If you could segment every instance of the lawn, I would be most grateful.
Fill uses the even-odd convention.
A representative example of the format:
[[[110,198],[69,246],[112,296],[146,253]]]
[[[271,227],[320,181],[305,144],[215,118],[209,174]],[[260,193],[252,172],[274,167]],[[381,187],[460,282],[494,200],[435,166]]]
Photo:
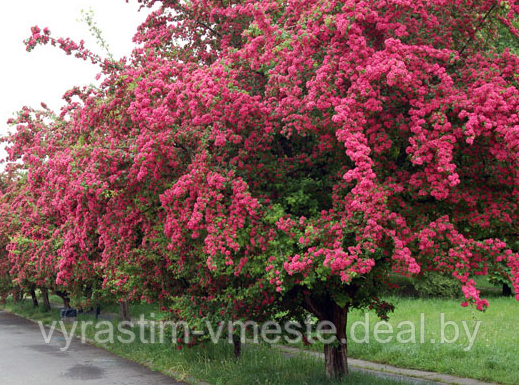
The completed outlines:
[[[512,298],[489,297],[490,306],[484,313],[460,306],[462,299],[426,299],[393,297],[388,299],[394,303],[396,308],[389,321],[394,330],[393,334],[379,335],[379,340],[384,340],[392,336],[392,341],[385,343],[377,342],[374,337],[374,324],[379,320],[373,313],[369,314],[370,325],[369,342],[355,342],[351,335],[351,327],[355,321],[365,321],[364,312],[354,310],[350,312],[348,323],[349,349],[349,356],[408,368],[419,369],[508,384],[517,384],[519,375],[519,303]],[[454,321],[459,328],[460,338],[454,343],[440,343],[441,313],[443,313],[445,322]],[[411,321],[415,327],[416,334],[415,343],[399,343],[396,339],[397,333],[405,329],[409,330],[410,326],[397,327],[401,321]],[[476,322],[481,321],[478,332],[475,336],[473,347],[468,351],[469,342],[462,321],[466,321],[466,326],[472,335]],[[447,326],[445,330],[445,337],[449,340],[454,338],[454,326]],[[356,340],[362,340],[365,334],[364,328],[359,326],[355,331]],[[307,348],[314,350],[322,350],[322,344],[318,342]],[[420,317],[423,312],[425,328],[421,328]],[[423,342],[421,343],[420,329],[424,329]]]

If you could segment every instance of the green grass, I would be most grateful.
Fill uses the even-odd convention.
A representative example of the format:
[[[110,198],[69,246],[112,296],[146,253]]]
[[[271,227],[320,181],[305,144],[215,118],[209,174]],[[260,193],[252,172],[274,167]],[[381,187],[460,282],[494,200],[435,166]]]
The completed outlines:
[[[232,346],[224,341],[218,344],[208,343],[190,348],[177,349],[169,343],[145,344],[136,339],[133,343],[125,344],[115,339],[114,343],[101,344],[100,346],[116,354],[147,366],[153,369],[190,382],[196,382],[194,378],[214,384],[236,385],[243,384],[340,384],[326,380],[322,360],[306,356],[296,356],[288,358],[276,349],[264,346],[246,346],[240,359],[234,358]],[[59,309],[53,309],[47,313],[43,312],[41,308],[33,309],[31,301],[27,300],[20,303],[15,303],[9,298],[7,303],[0,307],[4,309],[28,318],[49,324],[59,319]],[[343,380],[341,384],[403,384],[408,382],[380,378],[374,375],[355,372]],[[96,330],[91,325],[87,330],[87,336],[92,338]],[[77,320],[93,320],[92,316],[80,315]],[[146,313],[154,311],[154,307],[142,305]],[[134,310],[140,308],[134,306]]]
[[[349,339],[348,344],[349,356],[403,367],[437,372],[508,384],[517,384],[519,373],[519,304],[514,298],[494,297],[489,298],[490,307],[484,313],[460,306],[461,300],[427,299],[393,297],[388,299],[394,303],[396,308],[389,321],[394,330],[392,342],[382,343],[376,341],[373,334],[374,324],[379,320],[373,313],[369,314],[370,324],[369,343],[356,343],[351,337],[351,325],[356,321],[364,321],[364,313],[359,311],[350,311],[347,328]],[[455,321],[460,330],[460,338],[454,343],[440,343],[440,315],[443,311],[446,321]],[[402,321],[411,321],[416,327],[416,343],[402,344],[395,340],[398,332],[397,325]],[[481,321],[480,328],[471,351],[463,351],[469,344],[461,322],[465,320],[471,334],[476,321]],[[420,313],[424,313],[425,321],[424,343],[420,343]],[[322,344],[317,342],[306,349],[322,351]],[[356,333],[357,339],[362,339],[364,332],[363,328],[357,328]],[[446,338],[453,338],[453,328],[446,328]],[[385,339],[390,334],[380,336]],[[435,339],[435,343],[431,343],[431,339]]]

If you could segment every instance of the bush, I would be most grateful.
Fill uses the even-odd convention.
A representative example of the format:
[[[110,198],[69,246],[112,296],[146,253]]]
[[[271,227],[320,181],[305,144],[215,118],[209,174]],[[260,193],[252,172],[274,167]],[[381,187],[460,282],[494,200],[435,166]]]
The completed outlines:
[[[439,272],[425,272],[422,276],[418,277],[413,280],[413,286],[418,293],[419,297],[431,297],[454,298],[461,296],[461,285],[459,281],[453,277]]]
[[[418,294],[414,286],[414,280],[408,277],[397,274],[390,274],[389,279],[389,283],[393,288],[388,287],[383,290],[383,295],[395,295],[403,297],[418,297]]]

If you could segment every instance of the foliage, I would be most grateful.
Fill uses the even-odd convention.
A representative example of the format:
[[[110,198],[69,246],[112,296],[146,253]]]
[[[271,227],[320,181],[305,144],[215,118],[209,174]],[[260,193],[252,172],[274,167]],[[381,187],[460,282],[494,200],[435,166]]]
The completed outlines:
[[[94,12],[91,8],[87,11],[81,9],[81,19],[78,21],[84,22],[89,28],[91,35],[95,38],[98,45],[100,47],[107,53],[108,59],[113,60],[113,56],[110,50],[109,44],[107,42],[104,38],[101,29],[97,25],[97,23],[94,18]]]
[[[413,281],[415,289],[420,297],[430,297],[453,298],[459,297],[460,293],[460,285],[459,281],[452,277],[447,275],[435,272],[427,272],[420,277]]]

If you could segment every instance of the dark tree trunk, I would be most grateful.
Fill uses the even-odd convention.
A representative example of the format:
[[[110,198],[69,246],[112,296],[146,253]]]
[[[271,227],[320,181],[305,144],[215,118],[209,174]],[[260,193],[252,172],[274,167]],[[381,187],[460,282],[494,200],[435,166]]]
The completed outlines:
[[[337,332],[336,336],[339,343],[326,345],[324,347],[325,362],[326,374],[329,379],[339,379],[348,374],[347,349],[347,337],[346,333],[347,319],[347,308],[341,309],[342,308],[337,308],[332,321],[336,328]]]
[[[49,311],[51,310],[51,306],[48,293],[48,289],[46,288],[42,288],[41,291],[43,299],[43,304],[44,302],[43,308],[45,312]]]
[[[70,308],[70,300],[66,292],[56,291],[55,294],[62,298],[63,302],[64,309],[65,308]]]
[[[238,358],[241,356],[242,350],[241,337],[239,336],[233,335],[233,339],[234,353],[235,357]]]
[[[30,290],[30,294],[32,298],[33,302],[33,307],[35,308],[39,306],[38,301],[35,290],[35,288],[33,285]]]
[[[128,301],[124,301],[119,303],[119,310],[120,320],[123,321],[131,321],[131,318],[129,312],[129,306]]]
[[[508,284],[504,283],[502,286],[502,295],[505,296],[511,296],[512,294],[512,290],[510,286]]]
[[[346,333],[348,305],[341,307],[328,296],[321,298],[314,298],[307,292],[303,292],[303,306],[317,317],[321,321],[327,321],[334,324],[336,331],[336,341],[332,344],[325,345],[324,349],[326,374],[329,379],[340,379],[349,373],[347,358],[347,337]],[[328,334],[326,338],[331,337]]]

